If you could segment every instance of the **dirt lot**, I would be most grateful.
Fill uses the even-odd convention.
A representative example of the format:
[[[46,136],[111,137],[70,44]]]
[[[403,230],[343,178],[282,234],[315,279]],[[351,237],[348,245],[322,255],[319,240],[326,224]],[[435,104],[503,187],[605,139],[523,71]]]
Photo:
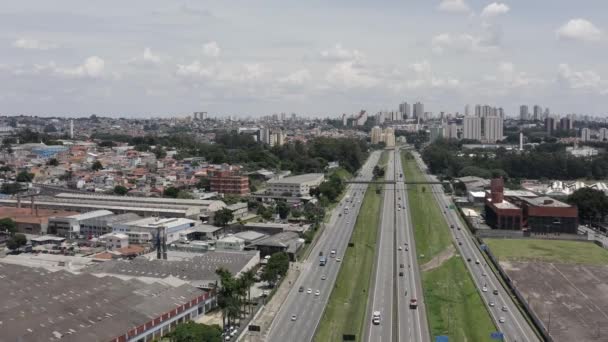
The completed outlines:
[[[560,342],[608,341],[608,266],[592,266],[572,264],[533,262],[500,261],[500,264],[514,281],[516,285],[537,315],[541,319],[555,341]]]

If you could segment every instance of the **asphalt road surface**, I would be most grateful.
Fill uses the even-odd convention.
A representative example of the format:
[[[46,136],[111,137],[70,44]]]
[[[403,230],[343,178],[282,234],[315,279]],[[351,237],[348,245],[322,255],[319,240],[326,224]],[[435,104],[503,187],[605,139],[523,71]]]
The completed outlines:
[[[394,189],[395,185],[391,184],[385,184],[383,193],[384,195],[383,201],[382,214],[379,231],[378,243],[376,253],[375,276],[368,303],[366,319],[366,329],[364,329],[364,338],[368,341],[393,341],[393,329],[399,321],[393,323],[394,287],[395,254],[396,250],[395,243],[395,194]],[[389,181],[394,180],[394,152],[389,150],[388,162],[385,168],[385,180]],[[374,324],[372,321],[372,316],[375,311],[380,312],[380,324]]]
[[[312,340],[336,280],[341,263],[336,260],[343,257],[350,239],[363,198],[367,184],[351,184],[347,189],[344,198],[334,211],[329,224],[327,224],[321,236],[304,265],[300,275],[271,325],[266,341],[275,342],[308,342]],[[381,152],[373,152],[361,170],[357,180],[371,181],[373,167],[377,165]],[[326,266],[320,266],[319,261],[321,251],[328,260]],[[336,257],[330,257],[331,249],[336,251]],[[348,206],[348,215],[343,209]],[[299,292],[300,287],[304,288],[304,292]],[[309,288],[312,293],[307,293]],[[320,295],[315,295],[318,290]],[[322,280],[324,274],[326,279]],[[291,317],[295,315],[295,320]]]
[[[444,216],[449,225],[455,227],[450,231],[477,287],[481,292],[483,300],[499,330],[504,334],[504,340],[511,342],[531,342],[540,341],[537,336],[498,279],[491,269],[486,263],[470,232],[460,222],[456,210],[451,208],[452,202],[450,198],[444,194],[442,185],[432,185],[431,189]],[[426,167],[419,154],[414,152],[417,163],[426,175],[427,179],[431,181],[437,181],[435,177],[426,173]],[[496,289],[497,294],[493,294]]]
[[[407,195],[403,181],[402,166],[398,149],[389,153],[389,159],[385,175],[385,180],[396,180],[397,184],[385,186],[381,226],[375,271],[375,277],[372,295],[368,307],[366,328],[364,337],[368,342],[383,341],[414,341],[425,342],[430,341],[419,268],[417,262],[413,230],[410,215]],[[380,324],[374,324],[372,320],[374,311],[380,312]],[[417,308],[410,307],[410,299],[417,299]]]
[[[397,216],[396,223],[397,237],[396,241],[403,250],[398,251],[398,272],[404,271],[404,276],[398,276],[398,296],[397,300],[398,306],[398,319],[399,323],[398,336],[398,342],[415,341],[426,342],[430,341],[430,335],[427,322],[420,271],[416,256],[416,249],[413,228],[405,184],[401,182],[396,183],[397,211]],[[396,155],[396,179],[403,181],[407,175],[402,174],[403,170],[400,155]],[[411,299],[416,299],[418,303],[418,309],[411,309],[409,305]]]

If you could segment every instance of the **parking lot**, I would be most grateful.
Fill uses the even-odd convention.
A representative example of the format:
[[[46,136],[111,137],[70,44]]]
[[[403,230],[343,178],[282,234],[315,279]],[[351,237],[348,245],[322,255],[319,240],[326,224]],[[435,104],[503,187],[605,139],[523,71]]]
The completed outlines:
[[[578,264],[567,264],[557,263],[501,261],[500,263],[503,268],[514,281],[515,285],[526,299],[533,310],[542,321],[555,341],[562,342],[579,341],[608,341],[608,266],[590,266]]]

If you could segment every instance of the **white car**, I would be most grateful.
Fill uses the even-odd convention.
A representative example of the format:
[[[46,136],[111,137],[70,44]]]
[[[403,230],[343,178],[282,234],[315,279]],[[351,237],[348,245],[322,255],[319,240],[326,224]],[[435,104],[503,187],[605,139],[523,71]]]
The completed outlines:
[[[326,276],[324,273],[321,277],[321,280],[326,280]]]
[[[291,316],[291,320],[294,321],[298,318],[297,317],[295,314]]]
[[[486,277],[484,276],[488,275],[484,272],[482,272],[482,276]]]
[[[490,301],[489,304],[490,307],[494,307],[495,306],[495,302],[494,301]]]
[[[488,290],[486,286],[482,287],[482,292],[487,292]]]
[[[320,295],[320,291],[318,290],[316,290],[315,295],[315,296],[319,296]]]
[[[341,262],[341,258],[337,257],[339,258],[336,258],[336,262]]]
[[[307,294],[311,294],[312,293],[312,289],[310,288],[307,289]]]
[[[499,319],[499,323],[505,323],[506,321],[505,317],[500,317]]]
[[[503,312],[507,312],[508,311],[507,307],[503,305],[501,309]]]
[[[399,245],[398,250],[401,251],[402,249],[401,245],[400,247]]]

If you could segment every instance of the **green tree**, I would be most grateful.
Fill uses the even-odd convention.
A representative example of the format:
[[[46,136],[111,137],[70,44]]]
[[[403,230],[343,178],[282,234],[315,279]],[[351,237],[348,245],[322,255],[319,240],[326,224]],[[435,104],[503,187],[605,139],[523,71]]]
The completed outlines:
[[[26,235],[18,233],[12,236],[7,240],[6,245],[10,250],[15,250],[21,247],[26,245],[27,241]]]
[[[285,276],[289,268],[289,256],[285,252],[280,252],[274,254],[270,257],[266,266],[261,276],[262,280],[266,281],[272,286],[274,286],[278,280],[279,276]]]
[[[234,218],[233,212],[227,208],[223,208],[215,212],[213,223],[214,221],[214,225],[218,226],[223,227],[229,224]]]
[[[216,273],[220,279],[219,287],[217,292],[218,298],[218,305],[222,312],[223,327],[226,327],[226,319],[230,325],[230,323],[235,321],[240,315],[241,311],[241,300],[238,287],[239,285],[233,275],[226,269],[221,267],[216,270]]]
[[[284,201],[278,201],[276,206],[276,210],[279,215],[280,218],[282,219],[286,219],[289,215],[291,209],[289,205]]]
[[[167,336],[170,342],[222,342],[222,329],[217,325],[208,325],[196,323],[192,321],[177,324],[173,331]]]
[[[209,191],[210,189],[210,182],[209,178],[205,177],[201,177],[203,178],[200,178],[196,186],[199,189],[204,189],[205,191]]]
[[[92,170],[94,171],[98,171],[103,169],[104,168],[102,164],[99,160],[95,160],[97,161],[94,161],[91,167]]]
[[[26,172],[27,171],[22,171],[18,173],[16,179],[17,182],[30,182],[33,180],[34,176],[34,174]]]
[[[303,214],[301,210],[293,210],[292,209],[291,214],[294,218],[298,218],[302,216]]]
[[[241,280],[242,284],[247,290],[247,295],[248,299],[247,301],[249,305],[250,312],[252,312],[251,301],[251,288],[255,283],[256,279],[255,278],[255,272],[251,269],[247,271],[242,273],[239,278]]]
[[[47,163],[47,165],[52,166],[58,166],[59,164],[58,160],[55,158],[51,158]]]
[[[272,219],[273,214],[274,210],[272,206],[268,206],[260,205],[257,210],[257,215],[261,216],[263,220],[268,220]]]
[[[178,193],[176,198],[181,199],[194,199],[194,196],[189,192],[184,190],[180,190]]]
[[[178,195],[180,190],[178,188],[172,187],[168,187],[164,189],[163,194],[164,197],[173,198],[177,198]]]
[[[603,221],[608,214],[608,198],[602,191],[590,188],[580,188],[568,197],[568,202],[578,207],[579,216],[583,221],[589,222],[599,220]]]
[[[6,183],[2,184],[2,186],[0,192],[11,195],[14,194],[18,193],[23,191],[23,188],[21,184],[14,182],[16,183]]]
[[[122,196],[126,195],[128,193],[129,189],[124,186],[120,185],[116,185],[113,190],[114,194]]]
[[[3,218],[1,219],[0,220],[0,231],[8,231],[11,235],[15,233],[17,230],[15,221],[10,218]]]

